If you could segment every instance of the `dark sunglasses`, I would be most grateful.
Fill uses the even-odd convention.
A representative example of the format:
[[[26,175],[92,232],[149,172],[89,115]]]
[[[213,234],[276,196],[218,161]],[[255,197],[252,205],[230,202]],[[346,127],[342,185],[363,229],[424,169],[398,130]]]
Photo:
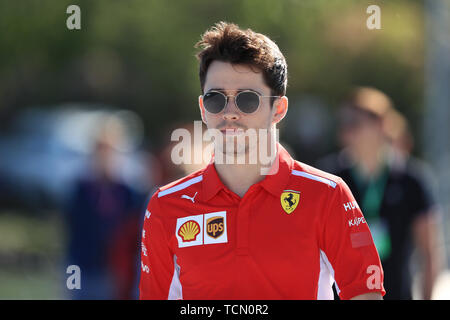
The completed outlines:
[[[251,91],[242,91],[235,95],[226,95],[222,92],[212,90],[203,95],[203,104],[206,110],[211,113],[217,114],[223,111],[228,103],[228,97],[235,97],[235,103],[239,110],[244,113],[249,114],[253,113],[257,111],[260,105],[260,98],[280,97],[278,96],[264,96],[260,95],[255,92]]]

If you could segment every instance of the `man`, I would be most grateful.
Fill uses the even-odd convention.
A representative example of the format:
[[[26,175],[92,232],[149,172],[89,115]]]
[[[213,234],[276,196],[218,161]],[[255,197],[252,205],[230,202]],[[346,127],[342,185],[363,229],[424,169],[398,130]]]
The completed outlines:
[[[379,258],[363,216],[349,189],[340,178],[295,161],[280,144],[273,143],[276,139],[276,125],[286,114],[289,102],[285,96],[287,81],[287,68],[285,60],[277,45],[264,35],[249,30],[241,30],[236,25],[221,22],[205,33],[198,44],[202,49],[197,56],[200,61],[200,81],[203,94],[199,99],[201,118],[208,128],[216,133],[214,158],[207,167],[159,189],[151,198],[144,222],[142,245],[142,267],[140,289],[140,299],[333,299],[332,284],[335,279],[342,299],[381,299],[385,292],[382,285],[383,273]],[[265,148],[271,161],[268,169],[259,153],[256,162],[246,161],[256,150]],[[250,130],[257,131],[256,142],[249,137],[237,139]]]
[[[411,159],[408,155],[412,146],[412,137],[408,136],[406,120],[394,109],[389,98],[379,90],[367,87],[358,87],[353,90],[344,102],[340,112],[340,136],[344,149],[333,162],[330,156],[327,161],[323,161],[321,166],[343,178],[348,184],[362,208],[371,231],[385,271],[385,279],[384,283],[387,293],[384,299],[412,299],[412,278],[410,270],[411,253],[417,247],[423,272],[421,294],[423,299],[431,299],[433,284],[437,274],[439,262],[437,248],[436,207],[420,161]]]

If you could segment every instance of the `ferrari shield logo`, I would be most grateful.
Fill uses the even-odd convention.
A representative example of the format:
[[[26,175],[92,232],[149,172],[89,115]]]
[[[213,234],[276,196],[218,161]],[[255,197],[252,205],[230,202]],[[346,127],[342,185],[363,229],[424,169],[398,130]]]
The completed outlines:
[[[287,214],[291,214],[296,208],[299,202],[300,198],[300,193],[299,191],[289,190],[284,190],[284,191],[281,195],[281,205],[284,210]]]

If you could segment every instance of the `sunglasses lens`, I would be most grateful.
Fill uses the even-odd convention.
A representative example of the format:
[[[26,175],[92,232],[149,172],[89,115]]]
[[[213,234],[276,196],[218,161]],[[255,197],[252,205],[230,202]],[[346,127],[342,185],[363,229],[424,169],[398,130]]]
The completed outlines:
[[[226,97],[220,93],[216,92],[208,92],[210,93],[206,93],[203,97],[203,103],[205,108],[208,112],[216,114],[221,112],[225,106],[226,102]]]
[[[246,91],[239,93],[236,97],[236,104],[241,111],[245,113],[252,113],[256,111],[258,109],[259,105],[259,97],[256,93],[248,91]]]

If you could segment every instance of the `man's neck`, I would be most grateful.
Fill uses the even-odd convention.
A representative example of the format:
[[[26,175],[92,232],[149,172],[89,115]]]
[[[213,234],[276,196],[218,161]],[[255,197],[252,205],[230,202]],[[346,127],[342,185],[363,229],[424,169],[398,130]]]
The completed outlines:
[[[278,152],[276,145],[273,145],[275,149],[272,148],[268,149],[273,151],[269,151],[267,161],[261,162],[259,158],[255,163],[248,164],[250,163],[240,164],[244,162],[238,162],[236,158],[234,162],[230,163],[216,162],[214,164],[219,177],[224,185],[230,190],[242,198],[251,186],[263,180],[273,167],[274,161],[276,161]],[[248,158],[248,154],[244,156]]]
[[[221,180],[225,186],[240,197],[242,198],[248,190],[252,185],[257,183],[265,178],[265,175],[261,175],[261,166],[258,164],[219,164],[215,163],[215,167],[218,174]]]

